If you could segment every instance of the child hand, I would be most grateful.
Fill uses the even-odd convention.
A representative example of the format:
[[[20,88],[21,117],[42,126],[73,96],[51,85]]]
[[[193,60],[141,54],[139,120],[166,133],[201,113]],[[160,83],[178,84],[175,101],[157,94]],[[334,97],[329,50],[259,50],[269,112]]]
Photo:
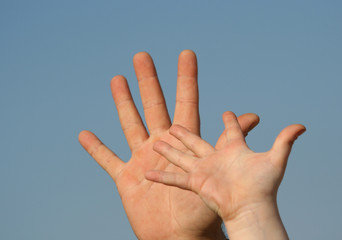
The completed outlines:
[[[176,173],[161,171],[149,171],[144,174],[146,178],[153,181],[193,191],[199,195],[206,205],[214,211],[222,218],[225,223],[235,220],[257,206],[261,206],[276,205],[276,197],[278,188],[284,175],[285,169],[292,145],[296,138],[305,131],[305,126],[297,124],[289,126],[282,130],[276,139],[271,150],[263,153],[256,153],[249,149],[246,143],[239,124],[233,112],[227,112],[222,115],[226,130],[226,144],[223,149],[217,150],[201,138],[182,127],[175,125],[170,129],[170,133],[178,139],[197,156],[184,153],[161,141],[155,143],[154,150],[162,155],[171,162],[184,170],[184,173]]]

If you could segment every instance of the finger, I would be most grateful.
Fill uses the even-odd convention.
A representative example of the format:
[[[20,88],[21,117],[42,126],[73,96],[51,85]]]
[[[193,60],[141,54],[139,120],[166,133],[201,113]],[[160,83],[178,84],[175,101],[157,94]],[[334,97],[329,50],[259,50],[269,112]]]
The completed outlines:
[[[174,125],[169,130],[170,134],[174,136],[178,139],[190,150],[195,154],[200,157],[202,157],[206,156],[216,150],[211,146],[211,145],[195,134],[190,132],[190,131],[183,127],[179,125]]]
[[[253,113],[247,113],[238,117],[238,122],[243,133],[244,137],[246,137],[250,131],[256,127],[259,123],[260,120],[258,115]]]
[[[166,185],[178,187],[186,190],[190,190],[189,178],[187,174],[177,173],[166,172],[154,170],[150,170],[152,171],[147,171],[145,174],[145,178],[151,181],[162,183]]]
[[[126,80],[123,76],[117,76],[112,79],[111,83],[111,87],[112,93],[118,113],[122,129],[125,135],[129,146],[132,151],[137,148],[148,138],[148,134],[143,123],[139,113],[134,103],[128,84]]]
[[[82,131],[79,135],[79,141],[80,143],[84,148],[96,161],[113,179],[115,182],[118,175],[121,171],[124,166],[124,162],[114,153],[109,149],[92,133],[88,131]]]
[[[238,122],[245,137],[247,136],[249,132],[257,126],[260,120],[258,116],[259,115],[257,115],[253,113],[247,113],[238,117]],[[215,147],[217,149],[221,149],[226,145],[227,141],[226,135],[226,131],[223,131],[218,140]]]
[[[159,141],[154,144],[153,148],[155,151],[159,153],[163,156],[169,161],[175,165],[183,169],[184,171],[189,172],[193,168],[195,161],[196,163],[196,158],[190,155],[184,153],[174,148],[166,142]]]
[[[179,56],[178,65],[178,74],[177,83],[176,102],[174,118],[173,123],[181,125],[188,129],[192,132],[198,135],[200,134],[200,129],[199,108],[197,74],[197,61],[196,56],[194,52],[190,50],[183,50]]]
[[[244,141],[244,136],[240,126],[234,113],[230,111],[228,111],[224,113],[222,117],[225,125],[226,133],[226,137],[228,142],[238,140]]]
[[[270,153],[272,157],[271,159],[279,166],[284,169],[285,169],[290,152],[294,142],[300,135],[306,131],[306,129],[303,125],[299,124],[295,124],[287,127],[280,132],[275,141],[270,152]]]
[[[138,81],[141,97],[147,126],[150,134],[156,133],[160,131],[167,130],[171,126],[171,122],[168,113],[164,97],[158,79],[154,64],[152,59],[148,54],[144,52],[140,52],[135,55],[133,59],[133,63]]]

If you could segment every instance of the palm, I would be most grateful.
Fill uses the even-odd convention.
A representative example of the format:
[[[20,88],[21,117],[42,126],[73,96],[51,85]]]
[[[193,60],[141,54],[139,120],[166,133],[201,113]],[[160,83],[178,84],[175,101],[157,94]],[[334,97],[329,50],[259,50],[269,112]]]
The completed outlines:
[[[274,199],[276,192],[275,186],[279,186],[282,176],[282,170],[271,165],[268,157],[262,153],[258,154],[254,153],[247,148],[241,150],[246,152],[241,154],[241,152],[234,155],[234,150],[227,147],[214,154],[199,161],[198,166],[192,174],[194,179],[192,183],[194,191],[198,193],[207,205],[211,207],[224,219],[228,216],[235,216],[240,210],[249,205],[260,201],[264,199]],[[227,156],[227,152],[230,152],[230,157]]]
[[[166,239],[182,235],[184,230],[191,232],[204,232],[209,230],[209,226],[216,222],[219,227],[220,222],[217,218],[216,214],[207,208],[196,194],[173,187],[165,186],[144,179],[144,173],[151,169],[156,169],[170,171],[180,171],[180,169],[171,164],[156,153],[152,149],[155,140],[148,142],[135,152],[133,154],[131,159],[122,171],[116,180],[119,193],[121,194],[122,201],[130,222],[139,239]],[[180,146],[167,133],[160,135],[160,139],[167,141],[175,146]]]
[[[79,137],[80,143],[110,175],[116,184],[131,225],[139,239],[171,239],[182,238],[203,239],[213,237],[221,232],[220,226],[221,220],[208,208],[202,202],[196,194],[173,187],[157,184],[147,180],[144,177],[145,172],[151,169],[165,170],[176,172],[182,172],[183,170],[171,164],[153,150],[154,143],[159,140],[165,141],[177,148],[186,150],[185,146],[168,133],[171,123],[166,107],[165,101],[158,81],[152,60],[147,53],[138,53],[134,59],[134,65],[137,76],[149,135],[135,106],[126,81],[122,76],[115,77],[111,84],[114,100],[118,111],[121,124],[132,153],[131,159],[126,163],[120,160],[115,154],[102,144],[98,138],[90,132],[84,130]],[[175,114],[173,122],[184,126],[199,136],[198,92],[197,79],[197,66],[195,54],[190,51],[184,51],[180,56],[178,66],[178,74],[176,104]],[[249,114],[240,117],[239,121],[242,127],[246,132],[256,125],[258,121],[257,115]],[[224,142],[221,137],[218,147]]]

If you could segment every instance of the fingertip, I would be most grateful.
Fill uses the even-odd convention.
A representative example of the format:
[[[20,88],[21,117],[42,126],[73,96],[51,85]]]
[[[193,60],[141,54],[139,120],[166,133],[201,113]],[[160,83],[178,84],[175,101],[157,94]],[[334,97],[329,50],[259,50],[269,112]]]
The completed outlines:
[[[121,81],[126,81],[126,78],[122,75],[117,75],[113,77],[110,82],[111,84],[112,85],[113,85]]]
[[[148,181],[159,182],[161,181],[161,172],[157,170],[149,170],[145,172],[144,175],[145,179],[150,180]]]
[[[152,180],[153,176],[153,170],[149,170],[145,172],[144,175],[147,180]]]
[[[306,129],[307,130],[305,126],[301,124],[298,124],[299,130],[298,134],[297,132],[297,137],[298,137],[304,133],[305,131],[306,133]]]
[[[110,86],[113,94],[114,94],[118,91],[122,92],[125,89],[127,89],[127,85],[128,86],[126,78],[122,75],[115,75],[110,82]]]
[[[91,132],[87,130],[84,130],[79,133],[78,139],[81,145],[87,150],[89,150],[97,140],[98,141],[100,140]]]
[[[302,135],[306,130],[305,126],[300,124],[296,124],[292,126],[296,128],[293,138],[290,140],[291,144],[295,144],[294,143],[298,138],[298,137]]]
[[[162,147],[163,142],[159,140],[160,141],[156,141],[153,145],[153,150],[159,152],[161,145]]]
[[[86,138],[87,138],[87,137],[91,132],[87,130],[85,130],[81,131],[78,135],[78,139],[80,143],[81,142]]]
[[[176,137],[180,136],[184,131],[188,131],[187,129],[182,126],[178,124],[174,124],[170,127],[169,132],[170,134]]]
[[[281,131],[278,135],[272,147],[270,152],[271,154],[279,165],[283,167],[286,166],[287,161],[294,143],[298,137],[306,131],[306,129],[304,125],[300,124],[294,124],[289,126],[288,126]]]
[[[191,50],[183,50],[180,54],[178,60],[178,80],[182,80],[187,79],[195,80],[195,85],[193,81],[187,84],[191,84],[189,85],[181,85],[186,88],[184,89],[183,88],[183,93],[190,91],[188,90],[184,90],[187,89],[191,89],[193,94],[191,98],[195,98],[191,100],[197,102],[199,100],[196,100],[198,96],[197,75],[198,73],[197,59],[196,54]],[[184,84],[188,81],[180,81]],[[178,88],[182,86],[177,84]]]
[[[228,117],[235,116],[235,114],[231,111],[226,111],[222,114],[222,118],[227,118]]]
[[[236,115],[231,111],[227,111],[223,113],[222,116],[223,122],[226,123],[232,119],[233,118],[237,119],[236,118]]]
[[[302,134],[306,131],[306,129],[304,125],[298,124],[294,124],[289,126],[288,126],[281,131],[278,135],[276,139],[273,147],[274,149],[278,149],[283,148],[288,146],[291,148],[296,139]]]
[[[251,119],[251,121],[252,121],[250,126],[249,126],[247,134],[253,129],[260,123],[260,118],[257,114],[253,113],[249,113],[249,115]]]
[[[150,54],[144,51],[136,53],[133,57],[133,62],[138,63],[142,61],[145,61],[147,59],[151,59],[151,58]]]
[[[300,124],[295,124],[291,125],[284,129],[284,130],[290,134],[292,133],[293,136],[291,140],[292,143],[301,135],[306,131],[306,127],[304,125]]]
[[[164,154],[166,151],[171,149],[172,147],[172,146],[165,142],[161,140],[156,141],[153,145],[153,150],[161,154],[161,155],[165,155]]]
[[[257,114],[253,113],[247,113],[248,117],[251,117],[249,118],[253,119],[253,123],[254,123],[253,127],[254,127],[259,124],[260,120],[260,118]]]
[[[180,57],[189,57],[196,58],[196,55],[194,51],[190,49],[186,49],[184,50],[180,53]]]
[[[248,133],[258,125],[260,121],[260,119],[258,115],[254,113],[248,113],[240,115],[237,119],[238,119],[238,122],[245,137],[249,134]]]
[[[113,77],[110,83],[111,90],[114,101],[116,102],[122,99],[132,98],[131,97],[131,92],[130,94],[129,86],[125,77],[121,75],[116,75],[118,76]]]
[[[193,50],[189,49],[185,49],[181,51],[181,54],[188,54],[195,55],[195,52]]]
[[[156,76],[156,70],[151,56],[146,52],[140,52],[136,54],[135,54],[133,58],[133,64],[138,81],[146,77]]]

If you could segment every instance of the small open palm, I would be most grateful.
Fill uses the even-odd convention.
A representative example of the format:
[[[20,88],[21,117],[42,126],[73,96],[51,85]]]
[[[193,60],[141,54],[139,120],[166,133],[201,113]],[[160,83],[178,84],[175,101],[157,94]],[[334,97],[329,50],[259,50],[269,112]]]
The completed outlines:
[[[222,149],[218,150],[197,136],[180,126],[174,126],[170,129],[170,133],[177,138],[189,149],[197,156],[188,154],[176,149],[164,142],[158,142],[154,145],[154,149],[174,164],[184,170],[184,173],[155,170],[146,172],[145,177],[150,180],[172,186],[176,186],[183,189],[190,190],[198,194],[201,198],[211,209],[219,214],[224,221],[237,215],[239,211],[251,204],[253,204],[270,199],[276,198],[276,193],[284,174],[288,157],[293,143],[298,136],[305,131],[305,126],[297,124],[289,126],[280,133],[275,141],[271,150],[264,153],[256,153],[249,149],[245,141],[244,135],[234,113],[228,111],[222,116],[226,127],[226,144]]]

